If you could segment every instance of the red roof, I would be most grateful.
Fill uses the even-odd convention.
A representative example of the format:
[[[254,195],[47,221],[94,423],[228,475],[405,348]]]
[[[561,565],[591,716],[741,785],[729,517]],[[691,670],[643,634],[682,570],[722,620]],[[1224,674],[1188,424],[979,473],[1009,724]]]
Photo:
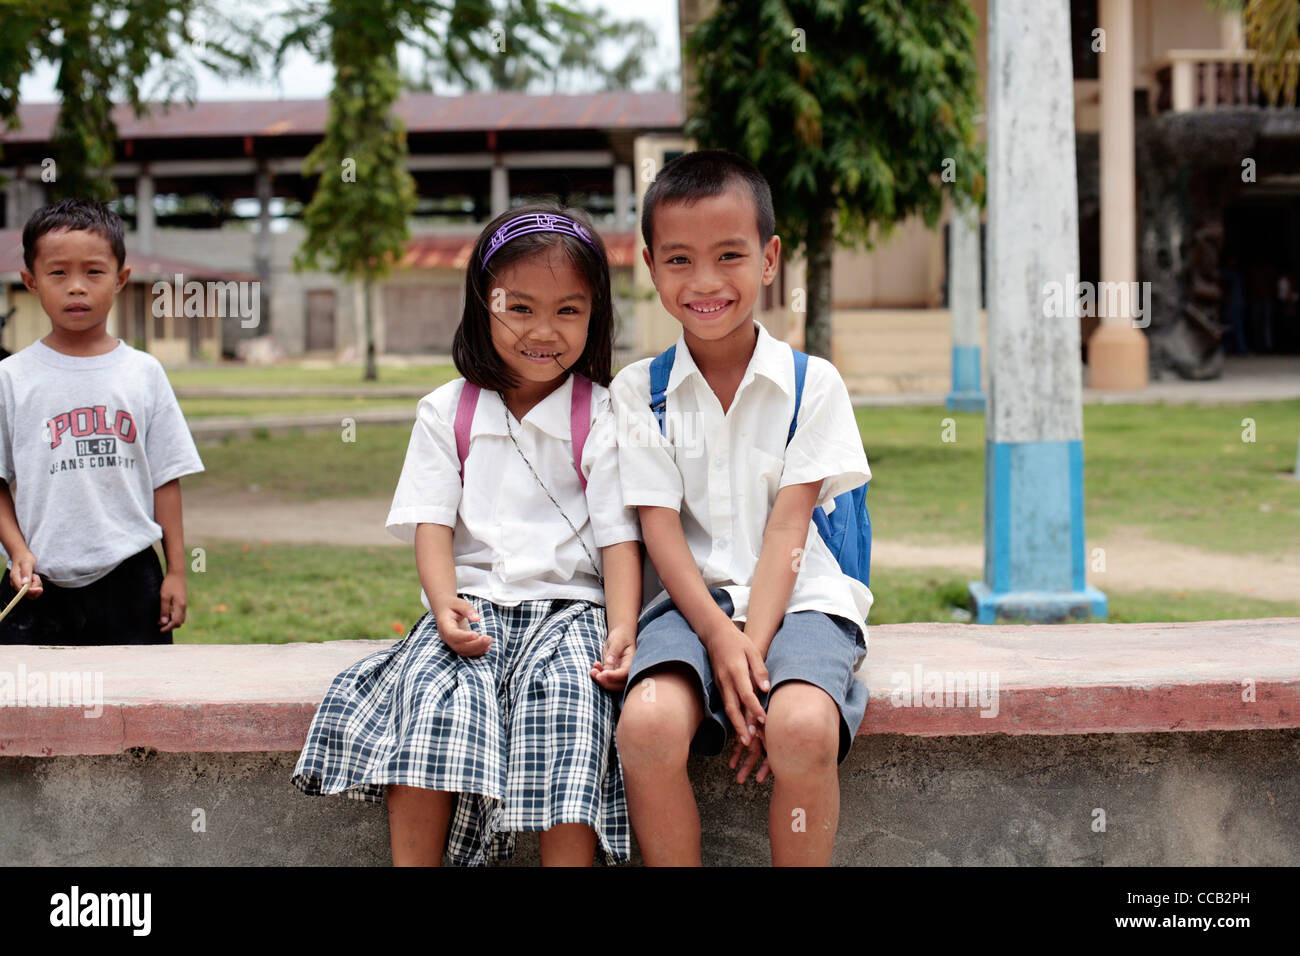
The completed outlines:
[[[547,130],[680,129],[684,120],[680,95],[675,92],[618,92],[578,94],[470,93],[450,97],[427,93],[408,93],[399,98],[393,110],[411,133],[464,132],[499,130]],[[165,113],[158,107],[138,120],[129,106],[119,105],[112,111],[120,139],[253,136],[323,136],[328,110],[327,99],[215,101],[173,104]],[[19,129],[0,132],[0,142],[48,142],[59,104],[21,104],[18,109]]]
[[[467,268],[477,236],[451,236],[427,235],[412,238],[406,244],[406,251],[399,263],[399,268],[446,268],[460,270]],[[629,267],[634,264],[639,237],[634,231],[620,232],[601,232],[611,267]]]
[[[182,274],[187,279],[214,279],[240,281],[253,281],[259,277],[252,273],[230,270],[220,270],[188,260],[167,256],[135,252],[128,250],[125,264],[132,269],[131,281],[152,281],[160,279],[171,281],[176,274]],[[22,230],[17,229],[0,230],[0,276],[16,275],[25,267],[22,248]]]

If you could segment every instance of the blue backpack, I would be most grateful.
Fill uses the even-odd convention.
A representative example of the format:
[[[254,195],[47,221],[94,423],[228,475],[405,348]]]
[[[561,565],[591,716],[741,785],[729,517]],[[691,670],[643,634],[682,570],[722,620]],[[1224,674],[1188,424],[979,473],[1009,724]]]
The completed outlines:
[[[869,482],[841,494],[834,499],[835,506],[829,516],[821,506],[814,509],[812,521],[845,573],[869,586],[871,546],[871,524],[865,502]],[[666,435],[666,391],[675,356],[675,344],[652,360],[650,368],[650,406],[656,417],[662,434]],[[786,442],[787,446],[795,434],[808,362],[808,354],[792,349],[794,361],[796,386],[795,407]]]

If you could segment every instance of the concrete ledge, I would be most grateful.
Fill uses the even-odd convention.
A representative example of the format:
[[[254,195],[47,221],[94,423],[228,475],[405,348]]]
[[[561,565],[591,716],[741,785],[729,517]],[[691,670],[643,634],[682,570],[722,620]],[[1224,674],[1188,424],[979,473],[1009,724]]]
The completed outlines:
[[[872,627],[870,651],[861,673],[872,694],[859,736],[885,734],[916,736],[1042,735],[1286,729],[1300,727],[1300,618],[1178,624],[1017,626],[917,624]],[[179,753],[297,751],[302,745],[312,715],[336,673],[390,641],[340,641],[275,645],[183,645],[156,647],[0,647],[0,757],[118,754],[136,747]]]

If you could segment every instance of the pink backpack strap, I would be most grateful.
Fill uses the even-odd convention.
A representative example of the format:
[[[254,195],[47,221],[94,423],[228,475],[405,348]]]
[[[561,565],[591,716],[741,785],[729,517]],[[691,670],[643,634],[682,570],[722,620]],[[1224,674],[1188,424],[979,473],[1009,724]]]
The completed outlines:
[[[459,398],[454,427],[458,456],[462,474],[465,461],[469,451],[471,427],[480,391],[479,387],[470,382],[466,381]]]
[[[575,468],[578,474],[584,494],[587,486],[586,479],[582,472],[581,464],[584,446],[590,431],[591,419],[591,380],[574,372],[571,406],[571,438]]]

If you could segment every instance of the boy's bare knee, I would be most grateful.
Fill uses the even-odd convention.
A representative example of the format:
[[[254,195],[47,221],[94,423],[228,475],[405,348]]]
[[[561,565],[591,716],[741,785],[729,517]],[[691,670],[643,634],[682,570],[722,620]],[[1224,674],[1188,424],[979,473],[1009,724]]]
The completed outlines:
[[[820,772],[836,766],[839,751],[840,717],[835,703],[824,691],[810,684],[794,682],[780,686],[773,695],[766,726],[766,748],[776,776]]]
[[[691,695],[690,687],[676,674],[659,672],[638,682],[629,693],[617,729],[619,754],[625,768],[633,771],[684,766],[689,752],[690,741],[701,718],[695,714],[700,708]]]

